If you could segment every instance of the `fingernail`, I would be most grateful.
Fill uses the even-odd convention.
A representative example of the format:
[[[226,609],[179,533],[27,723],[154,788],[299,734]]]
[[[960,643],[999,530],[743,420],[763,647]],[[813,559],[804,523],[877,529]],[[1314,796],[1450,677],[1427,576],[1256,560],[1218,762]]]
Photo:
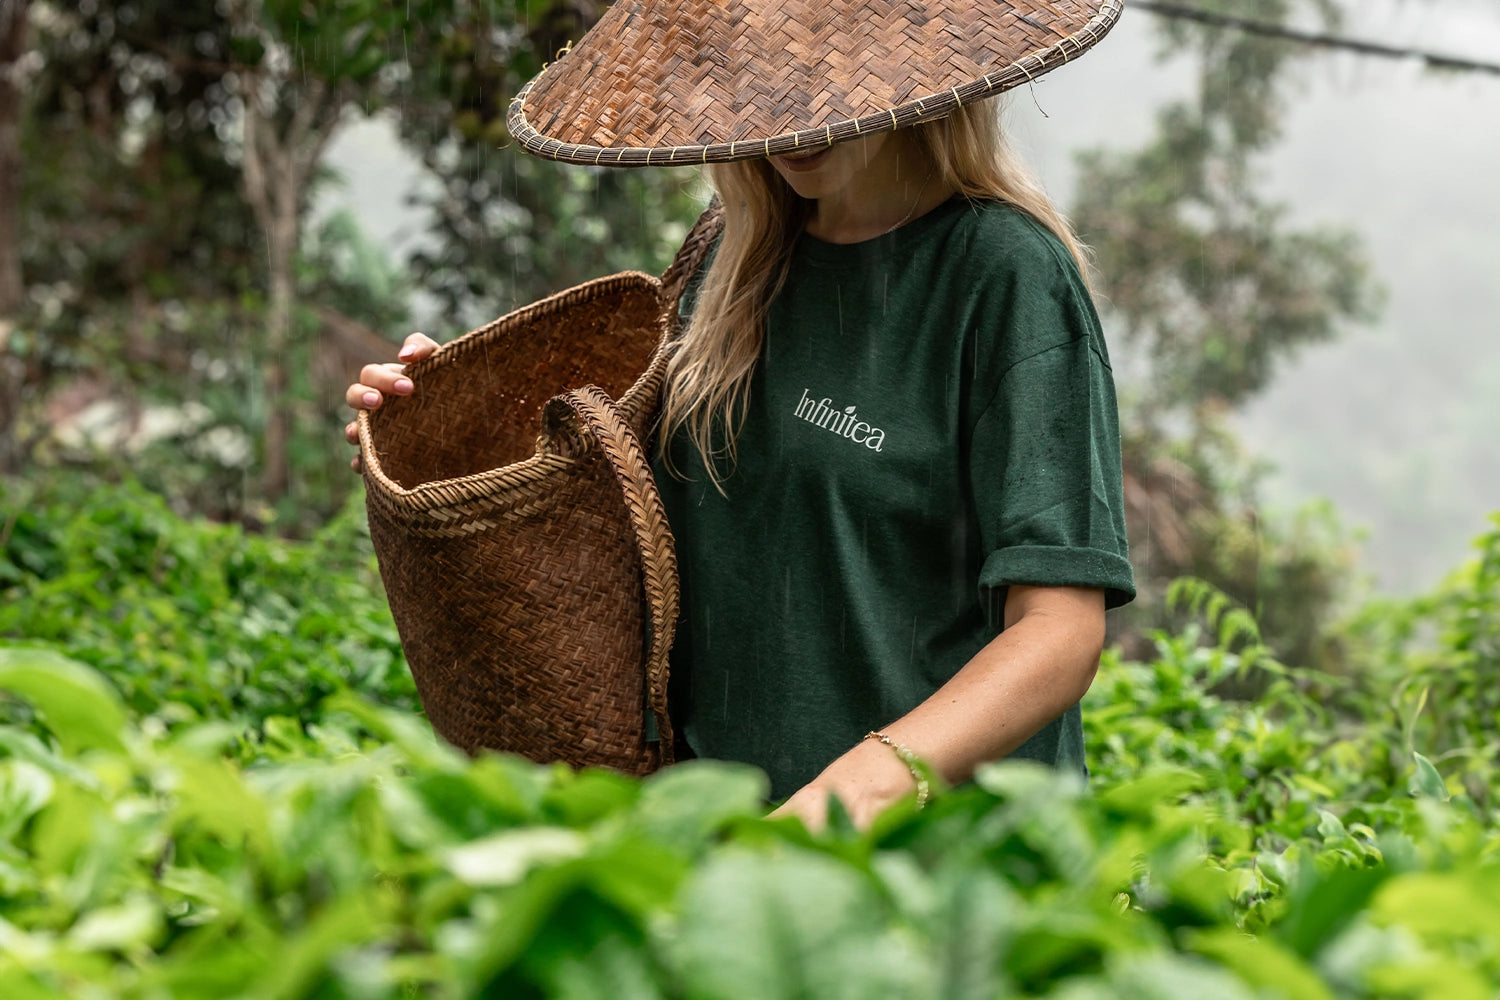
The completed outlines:
[[[378,393],[373,392],[367,392],[363,395],[362,400],[365,406],[372,407],[377,406],[380,400]]]
[[[398,353],[398,359],[403,360],[409,359],[415,352],[414,348],[410,346],[403,346]]]
[[[394,382],[393,389],[399,393],[408,393],[412,391],[414,386],[411,380],[403,378],[399,378]]]

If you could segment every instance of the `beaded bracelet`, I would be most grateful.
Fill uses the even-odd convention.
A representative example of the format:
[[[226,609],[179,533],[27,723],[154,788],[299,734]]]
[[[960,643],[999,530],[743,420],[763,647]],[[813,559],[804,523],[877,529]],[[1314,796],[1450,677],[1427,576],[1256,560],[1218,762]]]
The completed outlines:
[[[926,805],[930,796],[930,786],[924,769],[917,754],[904,745],[896,742],[882,732],[872,731],[865,735],[864,740],[873,739],[891,748],[896,755],[909,769],[916,783],[916,805],[919,810]]]

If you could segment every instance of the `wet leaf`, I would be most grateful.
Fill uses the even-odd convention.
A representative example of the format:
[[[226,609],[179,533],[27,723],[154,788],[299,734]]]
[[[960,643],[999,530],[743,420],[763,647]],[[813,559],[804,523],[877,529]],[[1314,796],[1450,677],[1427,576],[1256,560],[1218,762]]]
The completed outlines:
[[[83,750],[96,748],[123,752],[121,736],[126,720],[124,709],[117,693],[97,672],[83,664],[48,650],[0,648],[0,688],[22,695],[35,706],[67,755],[75,755]]]
[[[681,914],[667,952],[691,995],[708,1000],[799,1000],[803,998],[915,998],[932,996],[934,970],[908,940],[884,926],[881,903],[868,882],[851,869],[825,857],[796,850],[768,857],[730,850],[709,860],[684,889]]]
[[[1449,802],[1451,796],[1441,775],[1433,764],[1422,754],[1413,752],[1414,768],[1409,785],[1409,791],[1412,795]]]
[[[469,885],[488,887],[508,886],[520,881],[533,869],[555,864],[582,856],[587,848],[586,838],[576,831],[557,827],[534,827],[503,832],[446,850],[443,855],[445,864],[449,871]]]

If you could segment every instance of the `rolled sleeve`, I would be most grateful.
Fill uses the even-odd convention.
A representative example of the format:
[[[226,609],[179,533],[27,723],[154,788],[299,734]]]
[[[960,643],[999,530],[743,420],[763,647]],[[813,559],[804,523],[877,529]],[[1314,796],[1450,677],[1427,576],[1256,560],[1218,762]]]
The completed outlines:
[[[994,378],[988,400],[973,422],[970,450],[970,479],[985,555],[978,583],[983,593],[1012,585],[1099,587],[1105,591],[1107,607],[1119,606],[1134,598],[1135,588],[1124,524],[1120,435],[1112,373],[1092,308],[1084,292],[1069,285],[1024,304],[1028,322],[1053,324],[1053,345],[1013,362]],[[1058,343],[1056,334],[1071,335]]]

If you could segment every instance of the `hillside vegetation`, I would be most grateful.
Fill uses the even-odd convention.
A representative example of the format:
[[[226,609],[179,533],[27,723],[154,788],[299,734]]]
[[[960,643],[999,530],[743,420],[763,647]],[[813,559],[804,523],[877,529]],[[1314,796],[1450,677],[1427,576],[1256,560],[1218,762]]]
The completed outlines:
[[[764,820],[764,776],[744,766],[692,761],[642,781],[489,755],[472,761],[437,743],[420,717],[356,508],[308,542],[292,543],[175,516],[144,490],[9,487],[0,511],[0,711],[0,995],[9,1000],[52,998],[746,998],[1139,998],[1489,1000],[1500,990],[1500,835],[1496,835],[1496,667],[1500,665],[1500,519],[1444,589],[1418,601],[1370,608],[1348,627],[1351,669],[1337,678],[1274,663],[1247,616],[1204,585],[1182,582],[1174,595],[1199,621],[1183,633],[1157,635],[1154,658],[1131,663],[1109,653],[1087,703],[1092,779],[1086,788],[1030,766],[996,764],[922,810],[896,808],[865,836],[841,824],[815,838],[794,822]],[[1236,702],[1216,693],[1236,673],[1261,678],[1260,699]]]

